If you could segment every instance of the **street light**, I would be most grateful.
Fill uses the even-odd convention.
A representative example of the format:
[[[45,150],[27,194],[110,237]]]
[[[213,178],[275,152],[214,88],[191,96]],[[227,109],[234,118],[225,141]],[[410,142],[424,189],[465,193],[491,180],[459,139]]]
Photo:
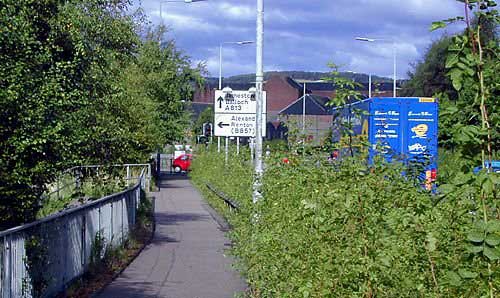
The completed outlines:
[[[219,86],[218,90],[222,90],[222,53],[223,45],[225,44],[229,44],[242,45],[251,44],[255,42],[246,40],[244,41],[236,41],[224,42],[220,43],[219,48]]]
[[[256,137],[255,160],[254,167],[255,175],[254,175],[252,199],[253,203],[257,203],[262,198],[261,189],[263,172],[262,155],[262,122],[263,100],[263,83],[264,79],[263,60],[263,51],[264,19],[264,0],[257,0],[257,10],[256,33],[257,38],[256,41],[256,127]]]
[[[165,3],[184,3],[189,4],[195,2],[199,2],[206,1],[208,0],[164,0],[159,2],[160,6],[160,18],[162,23],[163,23],[162,10],[162,4]]]
[[[396,44],[394,39],[381,39],[362,37],[356,37],[355,40],[369,42],[375,42],[379,41],[383,42],[387,41],[392,42],[393,46],[393,97],[396,97],[396,83],[397,79],[396,68]],[[370,81],[369,97],[371,97],[371,83]]]
[[[371,98],[372,94],[372,74],[370,73],[367,75],[369,76],[368,81],[368,98]],[[353,82],[355,82],[355,77],[354,75],[358,72],[351,71],[347,71],[345,72],[353,74]]]
[[[219,86],[218,90],[222,90],[224,91],[222,88],[222,53],[223,45],[226,44],[245,45],[254,43],[253,41],[245,40],[241,41],[235,41],[221,42],[219,45]],[[226,158],[227,160],[228,148],[228,137],[226,137]],[[220,137],[218,137],[218,152],[220,152]],[[237,150],[239,154],[239,137],[237,137]]]

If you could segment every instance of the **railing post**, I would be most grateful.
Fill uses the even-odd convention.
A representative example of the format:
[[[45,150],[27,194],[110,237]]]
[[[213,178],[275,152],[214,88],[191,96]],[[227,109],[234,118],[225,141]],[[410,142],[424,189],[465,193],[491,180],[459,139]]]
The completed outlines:
[[[60,200],[60,175],[58,175],[56,186],[57,188],[57,199]]]
[[[9,265],[8,283],[9,285],[9,297],[12,297],[12,274],[14,265],[13,264],[13,258],[12,253],[13,255],[12,244],[12,236],[9,237],[8,247]]]
[[[68,239],[70,235],[68,231],[69,227],[68,219],[65,215],[62,219],[63,225],[62,224],[62,229],[66,235],[63,238],[63,245],[62,252],[64,256],[63,259],[63,266],[64,270],[63,275],[63,290],[65,290],[67,285],[66,285],[68,278],[67,279],[68,267],[68,249],[64,249],[68,247]]]
[[[147,173],[147,191],[148,193],[151,189],[151,166],[152,165],[148,164]]]
[[[4,254],[5,250],[5,237],[2,237],[2,242],[1,246],[2,248],[0,258],[0,297],[2,298],[5,296],[4,293],[5,288],[4,284],[5,276],[5,264],[4,260],[5,258]]]
[[[121,200],[121,241],[123,244],[124,240],[124,204],[125,196],[123,196]]]
[[[101,231],[101,205],[102,207],[101,203],[98,207],[98,226],[97,233],[100,233]]]
[[[86,215],[84,212],[82,215],[81,240],[82,242],[81,250],[82,248],[81,257],[81,263],[83,267],[85,267],[86,257]]]
[[[79,167],[78,167],[76,168],[75,169],[75,189],[79,190],[81,186],[81,180],[80,182],[81,176],[80,178],[81,171]]]
[[[110,206],[111,210],[110,223],[111,223],[110,226],[110,237],[111,235],[110,243],[112,246],[112,241],[114,237],[114,231],[113,226],[114,222],[113,209],[113,201],[111,201]]]
[[[129,183],[130,179],[130,165],[127,165],[126,168],[126,175],[127,175],[126,179],[127,183],[127,187],[131,184]]]

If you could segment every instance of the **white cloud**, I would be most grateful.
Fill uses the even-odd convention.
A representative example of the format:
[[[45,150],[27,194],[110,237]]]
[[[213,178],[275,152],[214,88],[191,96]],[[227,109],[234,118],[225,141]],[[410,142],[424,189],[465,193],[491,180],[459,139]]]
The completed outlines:
[[[272,0],[265,3],[265,43],[264,48],[265,70],[285,69],[308,70],[324,70],[329,61],[344,64],[345,68],[360,72],[365,71],[381,75],[392,75],[392,44],[378,43],[365,44],[354,41],[354,37],[360,35],[383,38],[392,37],[397,41],[398,75],[403,76],[407,72],[408,64],[421,58],[432,41],[438,38],[443,32],[430,33],[428,29],[431,22],[463,14],[463,5],[455,0],[343,0]],[[256,9],[254,0],[212,0],[189,4],[175,3],[163,5],[164,22],[172,28],[178,46],[195,60],[207,61],[208,68],[212,74],[218,75],[218,46],[220,42],[238,40],[255,40],[255,29]],[[232,75],[246,71],[253,72],[255,50],[234,49],[227,47],[224,55],[225,75]],[[159,23],[159,7],[158,0],[142,0],[146,13],[152,15],[153,23]],[[456,26],[447,30],[454,33],[458,30]]]
[[[220,30],[221,28],[217,24],[209,22],[200,18],[195,17],[187,15],[175,14],[169,14],[166,18],[164,17],[165,22],[169,24],[176,30],[187,30],[206,31],[204,32],[211,31]]]
[[[224,2],[217,5],[217,9],[219,10],[219,14],[228,18],[229,19],[244,20],[248,20],[255,19],[256,15],[255,10],[253,7],[245,5],[240,5],[233,3]]]

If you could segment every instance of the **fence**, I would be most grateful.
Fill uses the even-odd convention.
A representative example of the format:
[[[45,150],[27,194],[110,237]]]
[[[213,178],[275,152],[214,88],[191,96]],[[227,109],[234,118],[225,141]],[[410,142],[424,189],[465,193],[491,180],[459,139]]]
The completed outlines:
[[[51,297],[62,291],[75,279],[81,276],[88,268],[93,257],[102,258],[104,250],[112,246],[121,245],[136,222],[136,212],[141,200],[141,190],[146,190],[147,172],[147,167],[144,167],[136,184],[127,190],[108,196],[79,207],[56,214],[35,222],[0,232],[0,298],[27,297]],[[96,244],[96,239],[103,244],[102,249]]]
[[[59,199],[64,196],[72,193],[77,189],[81,187],[81,178],[90,172],[93,172],[93,176],[99,176],[99,172],[105,172],[111,168],[123,170],[122,177],[130,187],[130,182],[136,181],[140,178],[140,174],[143,168],[147,167],[146,178],[146,189],[149,190],[151,178],[151,164],[125,164],[123,165],[117,165],[107,166],[97,165],[77,166],[66,170],[60,175],[58,177],[55,183],[49,186],[49,192],[44,195],[44,200],[49,200],[53,198]]]

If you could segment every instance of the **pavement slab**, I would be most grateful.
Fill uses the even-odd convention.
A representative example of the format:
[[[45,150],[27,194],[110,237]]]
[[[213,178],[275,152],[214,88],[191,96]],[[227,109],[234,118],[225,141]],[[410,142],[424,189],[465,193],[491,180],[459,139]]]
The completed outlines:
[[[161,191],[154,194],[156,198],[155,212],[156,220],[156,230],[153,240],[123,272],[96,297],[102,298],[233,298],[238,293],[244,292],[246,288],[244,280],[232,267],[232,258],[228,256],[226,251],[231,245],[230,240],[225,237],[224,232],[228,228],[216,213],[205,202],[186,176],[178,175],[162,180]]]

